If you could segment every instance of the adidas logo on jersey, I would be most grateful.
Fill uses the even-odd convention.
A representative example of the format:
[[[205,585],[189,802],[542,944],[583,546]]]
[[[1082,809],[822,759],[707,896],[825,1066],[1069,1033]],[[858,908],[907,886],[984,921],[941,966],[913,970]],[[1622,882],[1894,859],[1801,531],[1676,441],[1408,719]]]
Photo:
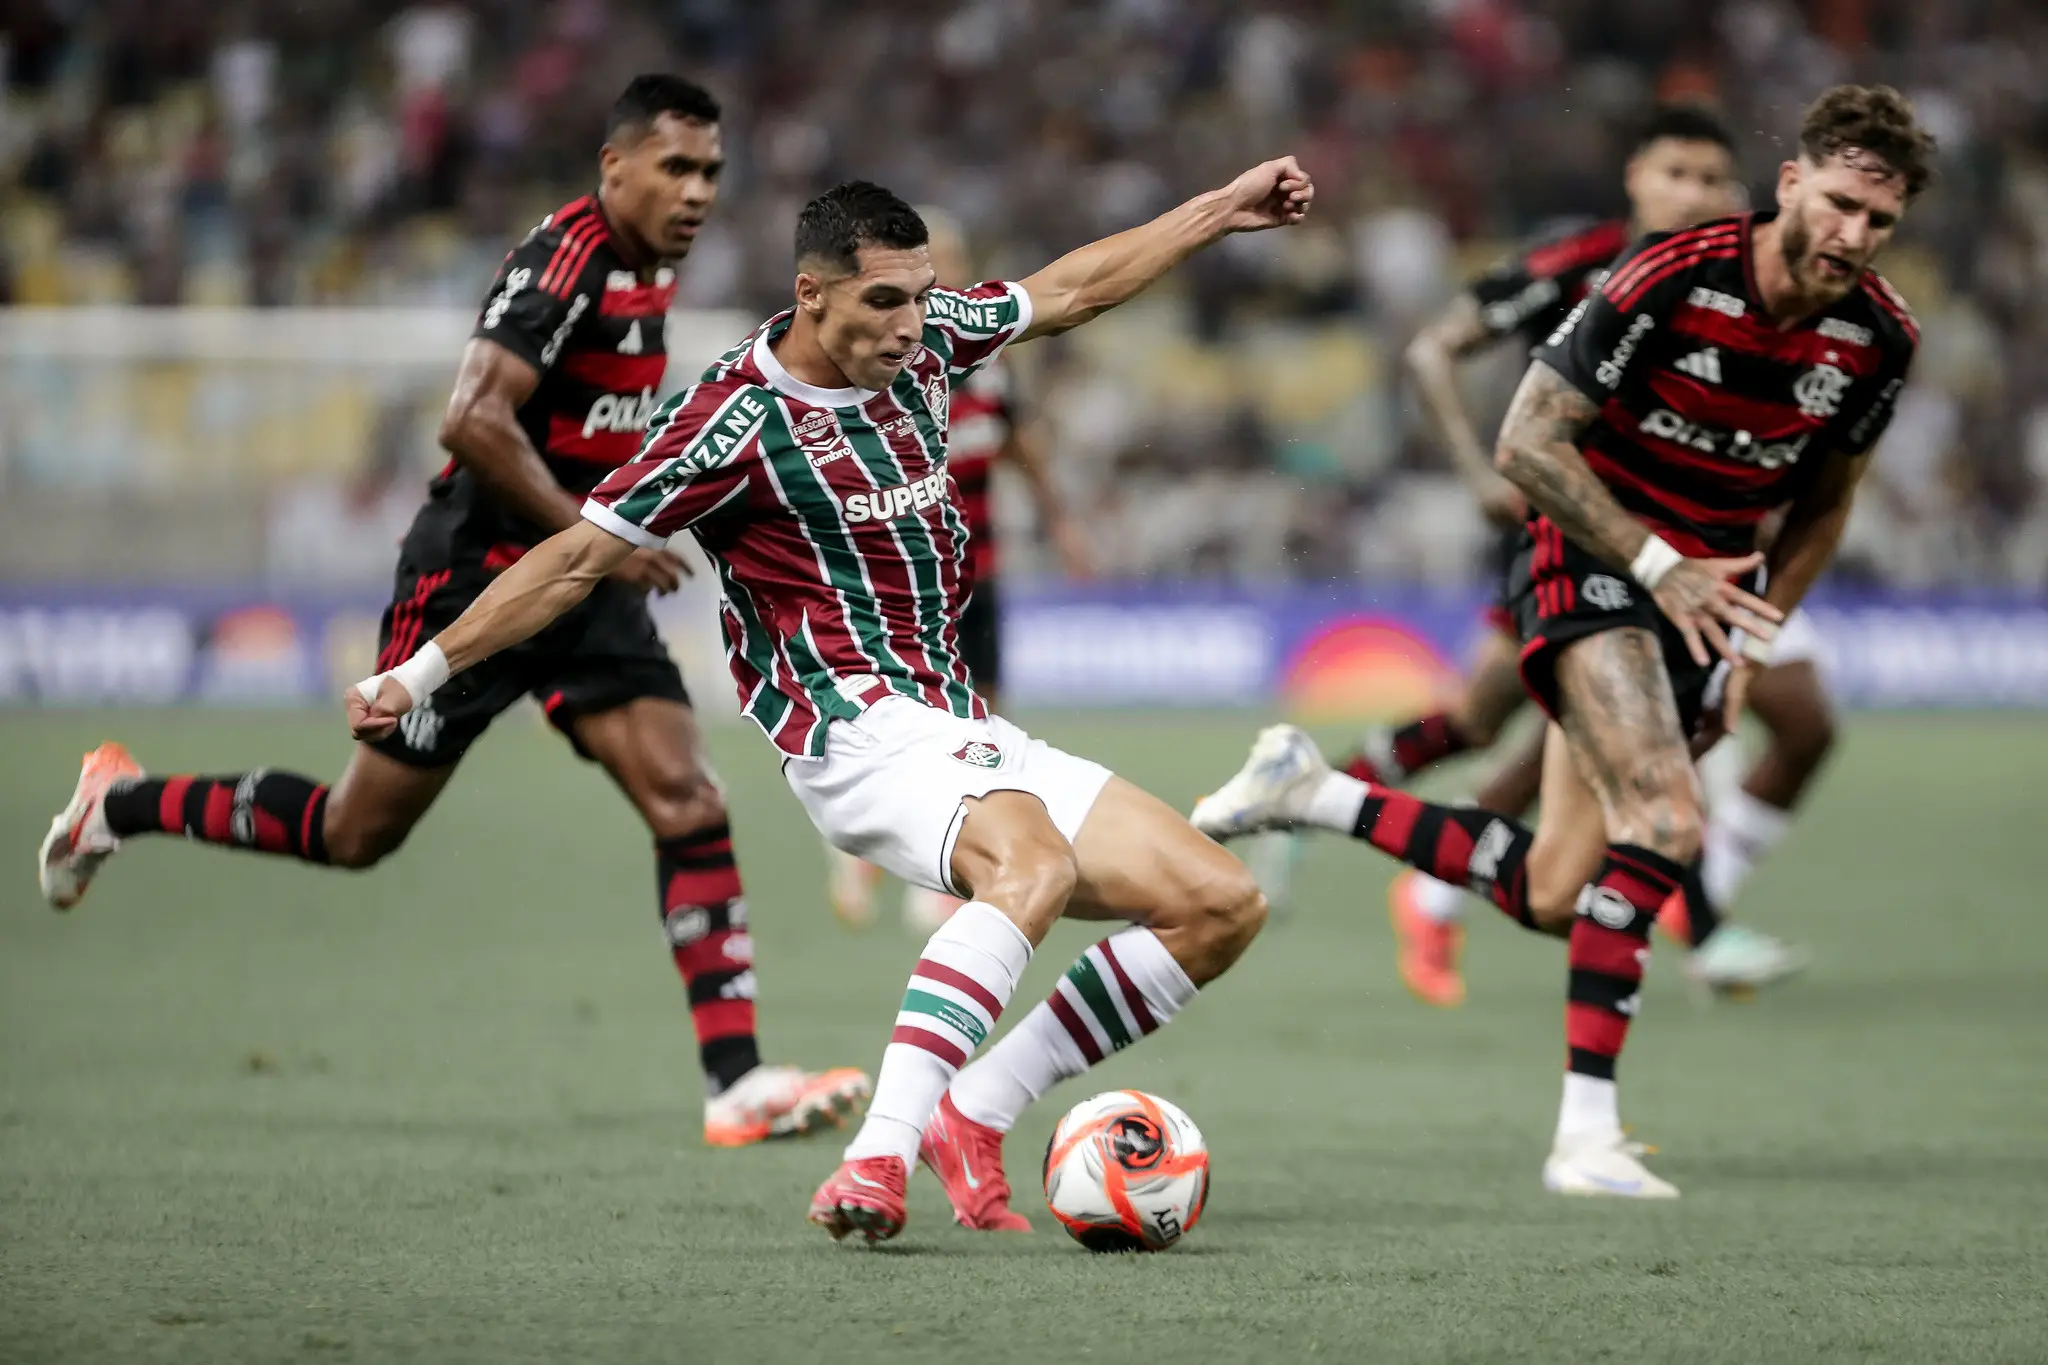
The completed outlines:
[[[1722,371],[1718,347],[1709,347],[1690,354],[1675,362],[1674,368],[1703,382],[1714,384],[1722,384]]]
[[[639,355],[644,351],[644,345],[641,333],[640,322],[636,319],[630,323],[629,328],[617,347],[617,352],[621,354]]]

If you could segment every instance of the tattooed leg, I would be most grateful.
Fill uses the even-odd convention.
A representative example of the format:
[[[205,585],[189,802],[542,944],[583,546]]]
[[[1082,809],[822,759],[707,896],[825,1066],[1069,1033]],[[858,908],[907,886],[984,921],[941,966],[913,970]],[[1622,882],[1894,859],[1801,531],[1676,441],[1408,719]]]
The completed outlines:
[[[1646,849],[1681,866],[1697,856],[1701,831],[1701,796],[1658,638],[1646,629],[1624,628],[1586,637],[1563,650],[1555,663],[1563,725],[1577,769],[1600,803],[1608,841]]]

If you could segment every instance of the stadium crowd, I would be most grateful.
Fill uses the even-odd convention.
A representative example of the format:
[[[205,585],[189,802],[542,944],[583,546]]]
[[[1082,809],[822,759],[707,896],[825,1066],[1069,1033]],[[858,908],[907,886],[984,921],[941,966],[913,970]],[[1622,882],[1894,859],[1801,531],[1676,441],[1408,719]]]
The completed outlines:
[[[2007,582],[2048,590],[2048,11],[2027,0],[1738,0],[1651,6],[1620,0],[1421,0],[1366,6],[1294,0],[1251,7],[1210,0],[775,0],[470,0],[466,3],[19,0],[0,39],[0,300],[22,303],[473,305],[511,236],[587,184],[607,101],[634,71],[666,64],[700,77],[726,100],[727,197],[683,273],[684,304],[767,312],[787,297],[789,224],[818,186],[860,175],[948,209],[969,227],[989,275],[1025,270],[1086,239],[1154,213],[1258,155],[1296,150],[1322,187],[1314,229],[1200,257],[1177,288],[1053,349],[1026,375],[1110,572],[1130,577],[1467,577],[1485,533],[1428,443],[1399,373],[1400,347],[1419,322],[1512,241],[1564,218],[1620,211],[1619,164],[1628,126],[1659,98],[1715,102],[1738,128],[1754,197],[1765,203],[1799,105],[1835,80],[1886,80],[1906,90],[1943,143],[1942,175],[1885,265],[1922,319],[1927,344],[1840,571],[1913,585]],[[1502,355],[1474,376],[1480,410],[1498,412],[1520,366]]]

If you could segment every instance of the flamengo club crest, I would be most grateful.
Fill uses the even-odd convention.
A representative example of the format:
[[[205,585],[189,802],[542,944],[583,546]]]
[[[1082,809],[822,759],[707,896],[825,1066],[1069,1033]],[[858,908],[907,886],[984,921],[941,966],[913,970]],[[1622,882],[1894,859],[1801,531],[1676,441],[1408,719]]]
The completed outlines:
[[[1831,364],[1821,363],[1814,366],[1794,382],[1793,393],[1803,414],[1816,419],[1835,416],[1839,410],[1841,399],[1853,380],[1847,373]]]
[[[999,767],[1002,761],[1001,751],[997,745],[987,741],[973,740],[965,743],[957,750],[952,753],[951,757],[970,766],[985,769],[994,769]]]

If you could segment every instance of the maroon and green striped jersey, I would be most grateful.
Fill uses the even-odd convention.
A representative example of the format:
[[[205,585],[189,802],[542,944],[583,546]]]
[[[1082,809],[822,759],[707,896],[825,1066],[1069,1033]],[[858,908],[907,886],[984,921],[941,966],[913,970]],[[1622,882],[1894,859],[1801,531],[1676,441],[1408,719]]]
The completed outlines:
[[[583,508],[586,519],[638,545],[652,547],[689,528],[718,569],[728,658],[744,710],[788,755],[821,757],[828,726],[895,692],[969,719],[987,714],[957,653],[957,627],[967,535],[946,463],[951,389],[988,363],[1031,322],[1030,298],[1019,285],[992,283],[931,294],[921,347],[886,390],[821,389],[791,377],[770,349],[792,322],[788,311],[771,319],[656,412],[638,456],[599,485]]]

